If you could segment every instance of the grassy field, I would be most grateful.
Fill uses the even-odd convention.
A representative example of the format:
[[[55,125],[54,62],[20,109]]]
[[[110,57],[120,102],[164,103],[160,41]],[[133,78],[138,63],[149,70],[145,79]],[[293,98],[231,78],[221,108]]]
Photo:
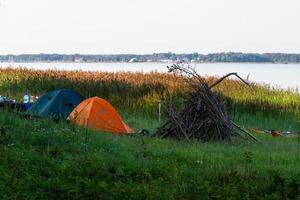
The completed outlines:
[[[190,142],[169,140],[143,136],[136,134],[129,136],[119,136],[82,129],[63,121],[58,123],[48,119],[26,119],[21,115],[10,110],[0,110],[0,199],[295,199],[300,198],[300,158],[298,150],[298,138],[273,137],[267,134],[256,135],[261,142],[256,143],[237,137],[231,142],[218,142],[204,143],[197,141]],[[108,99],[119,111],[127,123],[136,130],[145,128],[153,132],[159,126],[158,117],[158,103],[171,98],[178,98],[182,92],[188,89],[181,79],[176,76],[156,73],[145,74],[139,73],[95,73],[89,72],[43,71],[0,69],[0,93],[20,100],[25,91],[29,90],[32,95],[40,95],[47,91],[60,88],[71,88],[88,97],[97,95]],[[295,92],[276,90],[253,83],[251,89],[233,80],[228,80],[216,88],[225,95],[232,119],[245,127],[259,127],[269,130],[299,131],[300,97]],[[209,83],[214,78],[208,78]]]
[[[0,113],[0,126],[4,128],[6,134],[1,133],[0,142],[0,199],[7,199],[211,199],[294,199],[299,198],[300,175],[300,158],[297,153],[297,139],[273,138],[269,135],[263,135],[257,136],[262,143],[255,143],[240,139],[230,142],[200,143],[196,141],[190,143],[146,137],[138,135],[126,136],[119,136],[80,129],[64,122],[57,123],[46,119],[25,119],[17,114],[5,111]],[[154,120],[130,117],[125,119],[129,124],[137,128],[148,127],[153,131],[158,124]]]

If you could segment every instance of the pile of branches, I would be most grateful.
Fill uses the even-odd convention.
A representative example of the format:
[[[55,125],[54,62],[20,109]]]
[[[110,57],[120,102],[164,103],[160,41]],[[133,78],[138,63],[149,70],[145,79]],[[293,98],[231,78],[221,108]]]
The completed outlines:
[[[156,135],[163,138],[173,138],[181,140],[188,140],[196,139],[204,141],[217,140],[231,140],[236,133],[235,128],[242,129],[229,119],[225,101],[221,93],[216,91],[213,91],[212,88],[222,82],[226,78],[232,75],[234,75],[241,79],[244,83],[248,84],[247,82],[237,75],[237,73],[231,73],[221,78],[211,85],[209,86],[207,82],[192,68],[188,66],[180,65],[176,65],[168,67],[169,71],[180,75],[185,78],[186,81],[190,88],[183,96],[183,108],[179,109],[175,102],[170,102],[164,105],[167,113],[167,121],[157,130]]]

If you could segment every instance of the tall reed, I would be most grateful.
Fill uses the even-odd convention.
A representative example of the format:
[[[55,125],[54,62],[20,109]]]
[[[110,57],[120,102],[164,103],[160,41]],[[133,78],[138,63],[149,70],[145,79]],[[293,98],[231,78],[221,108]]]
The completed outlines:
[[[61,88],[69,88],[74,90],[86,97],[97,96],[107,99],[118,109],[128,111],[132,114],[145,114],[149,116],[157,116],[158,112],[159,102],[178,97],[183,92],[189,89],[182,78],[175,75],[155,72],[147,73],[116,72],[118,73],[102,72],[68,71],[48,70],[33,70],[25,68],[19,68],[17,69],[9,68],[0,69],[0,94],[21,100],[25,91],[29,91],[30,95],[41,95],[48,91]],[[225,97],[230,108],[250,112],[254,112],[258,110],[274,113],[290,113],[296,116],[300,116],[300,96],[296,92],[272,88],[269,86],[252,83],[250,87],[242,84],[237,80],[225,80],[214,89],[221,91]],[[208,82],[211,83],[216,79],[213,77],[206,77]]]

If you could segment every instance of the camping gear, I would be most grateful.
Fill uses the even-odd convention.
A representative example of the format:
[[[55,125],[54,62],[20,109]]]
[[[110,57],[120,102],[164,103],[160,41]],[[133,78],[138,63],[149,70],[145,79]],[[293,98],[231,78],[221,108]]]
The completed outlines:
[[[22,110],[22,103],[18,103],[13,100],[6,100],[1,102],[0,103],[0,108],[10,109],[17,110]]]
[[[26,91],[23,97],[23,103],[26,104],[30,102],[30,96],[29,96],[27,91]]]
[[[5,108],[17,110],[21,110],[22,108],[22,103],[15,102],[17,101],[15,99],[11,99],[8,97],[0,95],[0,108]]]
[[[26,111],[31,107],[32,103],[22,103],[21,105],[21,109],[24,111]]]
[[[135,132],[130,127],[126,125],[115,109],[110,103],[105,100],[98,97],[93,97],[88,99],[87,99],[79,104],[72,112],[69,116],[68,119],[76,124],[80,126],[91,128],[100,131],[122,134],[126,134]]]
[[[32,104],[30,102],[31,99],[27,91],[26,91],[23,97],[23,104],[21,106],[22,110],[24,111],[28,110],[31,106]]]
[[[5,101],[6,99],[6,97],[1,95],[0,96],[0,103]]]
[[[249,129],[249,130],[257,134],[261,134],[268,133],[270,132],[254,127],[247,128]]]
[[[271,134],[274,138],[275,137],[281,136],[281,133],[277,131],[273,130],[271,130]]]
[[[255,133],[259,134],[263,134],[264,133],[272,135],[273,137],[277,137],[279,136],[289,138],[297,137],[298,134],[296,132],[286,131],[282,132],[274,130],[265,130],[258,128],[254,127],[251,127],[247,129],[250,130]]]
[[[55,119],[66,119],[68,116],[77,105],[85,99],[79,94],[71,90],[67,89],[60,89],[47,93],[39,98],[27,111],[26,114],[31,115],[29,116],[46,117],[51,117]]]

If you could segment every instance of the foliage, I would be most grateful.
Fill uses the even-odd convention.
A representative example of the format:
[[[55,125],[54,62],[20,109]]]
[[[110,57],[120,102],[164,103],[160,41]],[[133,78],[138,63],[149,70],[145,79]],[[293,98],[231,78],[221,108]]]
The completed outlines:
[[[76,61],[87,62],[128,62],[132,59],[134,59],[138,62],[157,62],[166,60],[177,61],[183,61],[188,62],[192,61],[201,62],[248,62],[267,63],[265,62],[274,63],[300,63],[300,54],[269,53],[262,54],[254,53],[233,53],[235,52],[221,53],[207,54],[207,55],[195,53],[185,54],[176,54],[171,52],[169,53],[158,53],[141,55],[133,54],[102,55],[87,55],[73,54],[69,55],[65,54],[33,54],[11,55],[0,55],[0,62],[66,62],[72,62]]]

